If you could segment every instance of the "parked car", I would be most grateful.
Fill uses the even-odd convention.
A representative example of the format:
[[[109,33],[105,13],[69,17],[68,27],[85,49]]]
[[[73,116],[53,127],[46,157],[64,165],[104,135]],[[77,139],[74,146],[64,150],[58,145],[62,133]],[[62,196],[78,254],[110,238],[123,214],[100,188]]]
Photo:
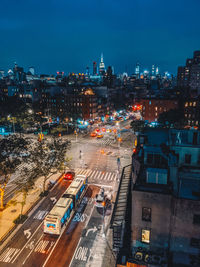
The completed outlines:
[[[99,192],[96,196],[95,205],[97,207],[104,207],[105,206],[105,202],[106,198],[105,200],[104,188],[101,188]]]

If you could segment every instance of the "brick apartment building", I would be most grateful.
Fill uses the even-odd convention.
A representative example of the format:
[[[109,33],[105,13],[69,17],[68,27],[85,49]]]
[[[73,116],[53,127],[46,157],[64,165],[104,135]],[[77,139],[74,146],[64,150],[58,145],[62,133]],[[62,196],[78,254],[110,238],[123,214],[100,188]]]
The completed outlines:
[[[157,121],[160,114],[167,111],[171,109],[177,109],[178,107],[178,101],[175,99],[168,99],[156,98],[152,98],[150,99],[140,99],[142,100],[135,102],[139,105],[142,105],[142,115],[143,119],[149,122]]]

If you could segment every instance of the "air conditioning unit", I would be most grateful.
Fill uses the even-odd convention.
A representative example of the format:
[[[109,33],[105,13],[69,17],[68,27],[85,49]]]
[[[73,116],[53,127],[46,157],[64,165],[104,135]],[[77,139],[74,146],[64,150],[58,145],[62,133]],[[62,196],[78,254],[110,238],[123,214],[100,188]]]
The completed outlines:
[[[135,259],[141,261],[143,258],[143,253],[141,252],[136,252],[135,256],[134,257]]]

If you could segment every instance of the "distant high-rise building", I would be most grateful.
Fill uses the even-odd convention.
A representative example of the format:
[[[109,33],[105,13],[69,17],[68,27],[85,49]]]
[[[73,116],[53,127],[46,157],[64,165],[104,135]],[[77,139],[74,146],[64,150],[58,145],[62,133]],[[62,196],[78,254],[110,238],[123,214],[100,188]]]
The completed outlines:
[[[97,73],[97,64],[94,60],[93,65],[93,75],[96,75]]]
[[[0,78],[3,78],[5,75],[5,71],[4,70],[0,70]]]
[[[89,72],[89,67],[87,65],[86,70],[86,75],[87,75],[91,74]]]
[[[35,71],[34,67],[29,67],[29,72],[34,76],[35,75]]]
[[[184,92],[185,95],[190,95],[191,97],[195,97],[200,95],[200,51],[195,51],[192,59],[187,59],[186,62],[186,66],[184,66],[178,67],[177,82],[178,87],[182,88]]]
[[[140,74],[140,66],[138,62],[136,65],[135,71],[136,77],[137,78],[139,78]]]
[[[103,61],[103,52],[101,55],[101,61],[99,67],[99,73],[103,75],[105,72],[105,65]]]
[[[153,76],[155,76],[155,65],[152,65],[152,69],[151,74]]]
[[[159,75],[159,69],[160,68],[156,67],[156,75]]]

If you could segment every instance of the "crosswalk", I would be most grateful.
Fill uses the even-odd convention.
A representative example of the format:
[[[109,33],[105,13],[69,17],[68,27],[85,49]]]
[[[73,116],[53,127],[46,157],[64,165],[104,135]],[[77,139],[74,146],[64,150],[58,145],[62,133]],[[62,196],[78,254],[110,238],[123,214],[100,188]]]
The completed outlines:
[[[80,174],[87,175],[89,177],[89,181],[101,181],[108,182],[117,181],[118,177],[118,176],[117,172],[108,172],[96,170],[87,169],[77,168],[75,171],[76,175]]]
[[[114,143],[116,141],[112,139],[101,139],[93,138],[95,139],[91,139],[90,142],[91,143],[105,145],[110,145]]]

